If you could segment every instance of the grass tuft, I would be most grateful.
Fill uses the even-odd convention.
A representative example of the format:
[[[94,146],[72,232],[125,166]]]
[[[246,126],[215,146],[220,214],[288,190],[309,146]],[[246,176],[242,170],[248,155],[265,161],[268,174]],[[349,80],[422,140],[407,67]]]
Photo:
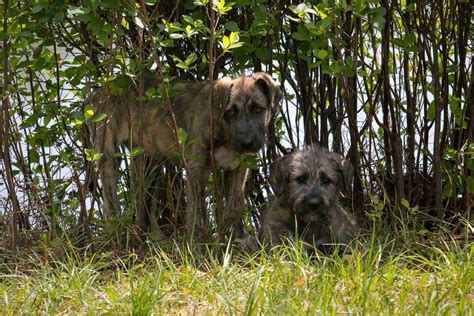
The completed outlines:
[[[192,248],[179,245],[166,245],[166,249],[150,243],[148,255],[141,258],[134,254],[118,257],[110,253],[98,254],[80,254],[71,247],[65,247],[60,257],[50,256],[46,263],[42,256],[24,256],[22,264],[2,265],[0,279],[0,314],[35,313],[70,314],[114,313],[143,315],[154,314],[236,314],[255,315],[264,313],[273,314],[336,314],[345,313],[368,314],[471,314],[474,300],[473,281],[474,271],[472,261],[474,250],[472,243],[460,242],[453,238],[434,243],[400,244],[388,238],[382,239],[372,234],[355,242],[343,253],[324,254],[317,251],[313,257],[304,252],[302,243],[283,246],[269,254],[262,252],[251,254],[242,253],[228,245],[222,251],[212,247]]]

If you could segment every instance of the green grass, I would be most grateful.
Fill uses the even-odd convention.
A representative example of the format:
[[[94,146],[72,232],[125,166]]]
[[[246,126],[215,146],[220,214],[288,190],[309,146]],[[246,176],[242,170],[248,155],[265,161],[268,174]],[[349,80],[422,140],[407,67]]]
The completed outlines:
[[[298,246],[284,247],[270,254],[261,253],[251,256],[229,250],[192,251],[188,248],[175,246],[165,252],[151,245],[146,256],[139,260],[137,255],[131,254],[121,258],[111,254],[91,255],[79,253],[70,249],[63,253],[60,260],[51,255],[33,255],[19,259],[16,263],[0,266],[0,314],[38,313],[57,314],[134,314],[138,315],[157,314],[235,314],[256,315],[264,313],[272,315],[317,314],[421,314],[425,315],[442,314],[470,315],[474,304],[473,267],[472,259],[474,248],[469,242],[459,243],[453,240],[427,244],[415,243],[402,246],[393,241],[378,241],[374,238],[360,239],[351,249],[352,254],[309,257]]]

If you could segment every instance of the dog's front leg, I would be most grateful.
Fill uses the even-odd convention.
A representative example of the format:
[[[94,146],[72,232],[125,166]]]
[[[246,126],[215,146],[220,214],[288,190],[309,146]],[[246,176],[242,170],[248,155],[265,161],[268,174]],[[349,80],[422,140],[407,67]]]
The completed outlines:
[[[100,176],[102,183],[103,205],[103,216],[106,221],[112,219],[114,214],[120,214],[120,204],[118,198],[117,191],[118,171],[119,163],[118,158],[113,157],[114,150],[112,146],[111,148],[104,148],[104,154],[99,164],[99,170]]]
[[[186,197],[187,201],[186,212],[186,226],[188,235],[191,239],[195,237],[200,239],[206,234],[208,218],[205,205],[205,192],[209,171],[201,166],[192,164],[189,164],[186,170],[187,174],[186,183]]]
[[[242,218],[245,208],[245,182],[248,170],[249,169],[237,169],[225,172],[225,198],[226,202],[223,217],[224,232],[232,227],[233,238],[242,238],[244,235],[244,230]]]
[[[294,242],[295,238],[294,237],[294,232],[290,231],[288,227],[287,223],[277,221],[269,220],[268,221],[264,220],[262,224],[258,239],[262,242],[266,249],[270,249],[276,246],[280,245],[286,240],[291,241],[289,242]]]

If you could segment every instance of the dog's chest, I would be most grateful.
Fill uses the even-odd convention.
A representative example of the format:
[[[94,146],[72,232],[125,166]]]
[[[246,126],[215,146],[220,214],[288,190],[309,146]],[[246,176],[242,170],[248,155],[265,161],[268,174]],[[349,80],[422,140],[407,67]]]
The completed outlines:
[[[217,166],[223,168],[229,168],[234,160],[235,160],[237,155],[234,151],[222,146],[216,149],[214,155],[214,156]]]

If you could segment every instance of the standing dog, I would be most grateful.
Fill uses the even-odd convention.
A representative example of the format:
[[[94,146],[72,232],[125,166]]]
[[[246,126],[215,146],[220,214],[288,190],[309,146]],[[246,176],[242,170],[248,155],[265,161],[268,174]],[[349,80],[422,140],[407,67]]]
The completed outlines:
[[[297,237],[306,243],[321,248],[328,244],[337,243],[344,244],[357,230],[357,224],[350,214],[346,212],[339,202],[340,193],[350,191],[353,174],[353,169],[350,163],[339,155],[318,147],[313,147],[302,151],[295,151],[279,160],[274,164],[270,179],[271,183],[276,195],[270,203],[263,216],[263,220],[259,233],[259,238],[264,244],[272,246],[281,244],[285,238],[293,240]]]
[[[271,76],[265,73],[257,73],[252,76],[233,78],[227,77],[214,81],[212,86],[208,83],[185,84],[183,89],[173,98],[171,107],[147,101],[141,103],[137,101],[138,93],[131,90],[120,96],[107,94],[105,89],[98,90],[92,95],[90,102],[97,107],[97,113],[106,113],[107,119],[97,124],[94,140],[96,150],[103,153],[99,166],[104,198],[103,211],[106,219],[120,209],[117,193],[118,164],[114,155],[122,144],[131,147],[140,146],[153,161],[166,161],[171,164],[185,166],[186,170],[186,211],[185,220],[188,233],[193,234],[195,227],[201,232],[205,230],[207,221],[205,210],[205,190],[213,159],[218,168],[228,169],[234,160],[241,154],[255,154],[265,145],[267,127],[282,97],[282,92]],[[241,227],[235,223],[241,219],[245,204],[244,189],[245,179],[247,170],[229,170],[226,178],[224,222],[228,226]],[[180,144],[178,140],[178,130],[187,132],[186,145]],[[212,111],[209,102],[212,91]],[[149,86],[153,86],[153,82],[145,82]]]

